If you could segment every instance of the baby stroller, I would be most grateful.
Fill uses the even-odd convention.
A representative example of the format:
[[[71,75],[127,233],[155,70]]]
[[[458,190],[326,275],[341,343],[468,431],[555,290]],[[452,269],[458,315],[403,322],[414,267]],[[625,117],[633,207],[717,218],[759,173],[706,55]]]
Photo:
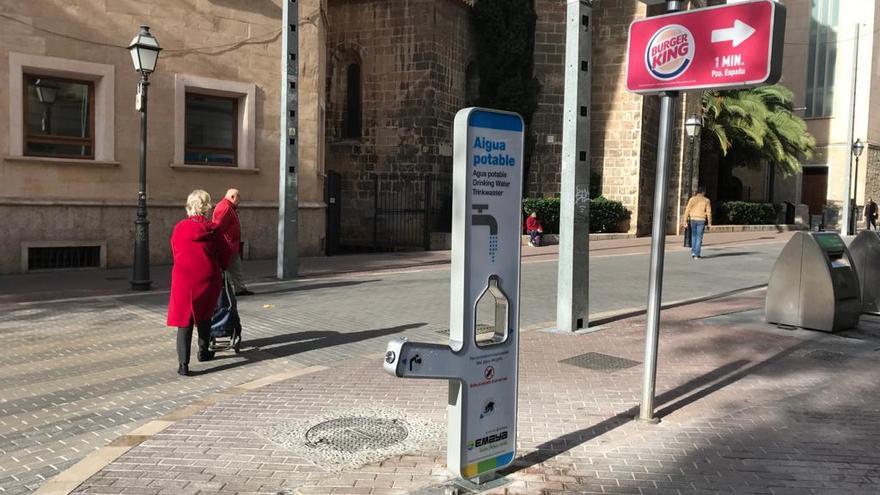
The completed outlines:
[[[212,317],[209,347],[209,352],[224,351],[233,349],[236,354],[240,354],[241,336],[241,325],[237,307],[237,303],[231,283],[224,274],[223,287],[219,298],[217,307]]]

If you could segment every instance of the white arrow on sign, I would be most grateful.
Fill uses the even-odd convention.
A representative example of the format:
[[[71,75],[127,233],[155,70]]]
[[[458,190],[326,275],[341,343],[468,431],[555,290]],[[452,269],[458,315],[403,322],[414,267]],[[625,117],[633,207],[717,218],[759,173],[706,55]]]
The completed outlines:
[[[747,24],[737,19],[732,28],[713,30],[711,34],[711,41],[714,43],[732,41],[733,47],[737,47],[751,36],[756,30]]]

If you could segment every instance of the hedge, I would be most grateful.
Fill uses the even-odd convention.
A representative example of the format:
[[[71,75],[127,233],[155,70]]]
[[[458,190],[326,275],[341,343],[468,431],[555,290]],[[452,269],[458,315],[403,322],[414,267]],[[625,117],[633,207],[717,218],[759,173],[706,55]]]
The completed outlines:
[[[745,225],[765,225],[776,224],[777,215],[773,205],[768,203],[755,203],[739,201],[729,201],[721,204],[719,219],[719,224]]]
[[[522,208],[524,218],[533,212],[537,212],[537,215],[544,229],[544,232],[548,234],[557,234],[559,230],[560,198],[524,198]]]
[[[621,202],[607,199],[601,196],[590,200],[590,232],[597,233],[617,232],[619,223],[630,218],[630,213]],[[528,198],[523,200],[523,213],[525,217],[536,211],[546,234],[559,234],[559,220],[560,202],[559,198]]]

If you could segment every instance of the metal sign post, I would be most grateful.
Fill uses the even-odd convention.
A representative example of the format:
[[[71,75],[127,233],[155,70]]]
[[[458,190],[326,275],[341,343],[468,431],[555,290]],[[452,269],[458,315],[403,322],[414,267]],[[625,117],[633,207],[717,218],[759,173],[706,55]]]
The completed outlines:
[[[282,79],[280,129],[278,237],[277,258],[277,278],[288,279],[297,276],[298,262],[298,136],[298,26],[299,12],[298,3],[294,0],[282,0],[283,6],[282,59]]]
[[[519,329],[522,170],[524,126],[521,116],[512,113],[470,107],[457,112],[454,127],[453,227],[450,339],[449,345],[408,342],[403,338],[389,342],[383,369],[396,377],[449,379],[447,467],[458,477],[483,483],[494,478],[496,471],[510,464],[515,456],[517,409],[517,372]]]
[[[683,7],[683,0],[666,0],[667,11],[673,13],[639,20],[631,23],[627,67],[627,89],[634,93],[660,94],[660,115],[654,199],[643,383],[639,420],[655,423],[654,406],[665,246],[667,198],[675,105],[679,90],[702,88],[707,89],[751,86],[775,82],[780,77],[785,15],[785,8],[772,0],[763,0],[701,9],[685,13],[675,13]],[[649,4],[657,4],[656,0],[641,0]]]
[[[587,327],[589,315],[589,202],[590,150],[591,20],[592,8],[590,2],[583,0],[568,0],[567,9],[564,110],[561,177],[560,232],[557,293],[557,330],[571,332]]]

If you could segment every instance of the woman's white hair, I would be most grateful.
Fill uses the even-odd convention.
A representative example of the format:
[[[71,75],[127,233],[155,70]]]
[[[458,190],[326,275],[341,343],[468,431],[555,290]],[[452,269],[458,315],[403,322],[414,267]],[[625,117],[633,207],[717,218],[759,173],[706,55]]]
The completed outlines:
[[[187,198],[186,207],[187,216],[203,215],[207,215],[211,208],[211,197],[205,190],[198,189],[191,192]]]

